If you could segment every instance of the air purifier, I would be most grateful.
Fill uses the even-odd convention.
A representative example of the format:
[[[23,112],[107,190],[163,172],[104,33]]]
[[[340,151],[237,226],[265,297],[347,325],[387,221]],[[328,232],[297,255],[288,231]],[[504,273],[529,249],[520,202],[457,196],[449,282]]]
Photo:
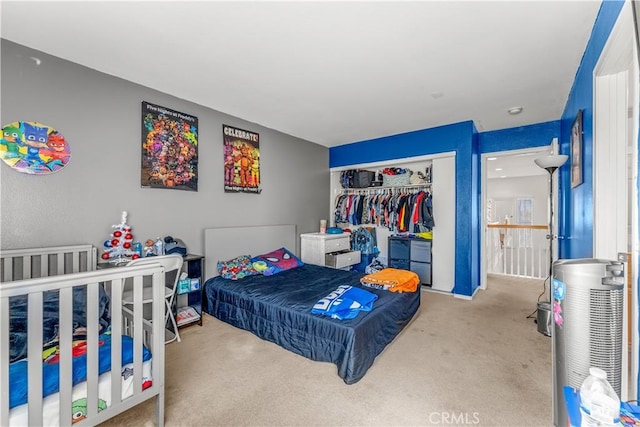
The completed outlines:
[[[566,426],[568,418],[563,388],[569,386],[579,389],[589,374],[589,367],[595,367],[604,370],[611,385],[620,398],[621,386],[623,317],[624,301],[624,266],[621,262],[598,259],[557,260],[553,265],[553,282],[551,303],[553,316],[552,340],[553,400],[553,421],[556,426]]]

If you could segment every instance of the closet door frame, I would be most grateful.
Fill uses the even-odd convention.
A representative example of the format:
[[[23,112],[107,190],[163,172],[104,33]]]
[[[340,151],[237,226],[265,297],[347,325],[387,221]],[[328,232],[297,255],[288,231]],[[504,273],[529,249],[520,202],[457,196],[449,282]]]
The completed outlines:
[[[443,206],[455,206],[455,167],[451,168],[450,174],[435,171],[438,161],[446,161],[451,158],[455,166],[455,151],[395,159],[330,168],[330,184],[328,217],[330,226],[335,226],[334,209],[334,204],[337,196],[342,189],[340,182],[340,172],[351,169],[381,170],[387,167],[406,167],[411,168],[411,164],[430,162],[434,165],[432,171],[433,176],[431,189],[434,207],[434,218],[436,225],[434,229],[433,255],[438,256],[438,260],[433,266],[432,276],[434,280],[435,288],[450,292],[453,288],[455,283],[455,264],[456,260],[455,229],[456,219],[451,214],[436,216],[436,204],[440,203]],[[388,254],[387,245],[387,233],[378,233],[377,238],[379,248],[382,253]],[[447,177],[452,174],[453,182],[441,183],[436,182],[437,176],[443,176]],[[437,195],[437,188],[453,188],[453,191],[442,191]],[[438,251],[438,242],[435,238],[436,234],[441,245]],[[387,230],[379,226],[378,230],[383,232]],[[436,277],[441,277],[440,283],[436,283]]]

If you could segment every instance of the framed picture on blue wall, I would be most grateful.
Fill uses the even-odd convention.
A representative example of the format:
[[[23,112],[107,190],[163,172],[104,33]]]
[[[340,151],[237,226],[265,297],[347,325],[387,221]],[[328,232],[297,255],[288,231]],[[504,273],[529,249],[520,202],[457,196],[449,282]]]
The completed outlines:
[[[579,110],[575,119],[571,127],[571,188],[574,188],[583,183],[583,166],[582,168],[583,161],[582,156],[583,146],[582,148],[583,140],[583,130],[582,119],[583,111]]]

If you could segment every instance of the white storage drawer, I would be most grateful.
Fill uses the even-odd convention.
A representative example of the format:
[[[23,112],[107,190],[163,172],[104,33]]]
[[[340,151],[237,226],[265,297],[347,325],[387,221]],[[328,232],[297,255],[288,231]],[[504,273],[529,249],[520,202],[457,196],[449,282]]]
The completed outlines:
[[[337,268],[342,268],[350,266],[356,264],[360,263],[361,259],[361,255],[360,251],[353,251],[347,250],[347,251],[331,253],[326,254],[325,259],[325,265],[330,267]]]
[[[350,237],[348,234],[343,237],[338,238],[328,239],[325,242],[325,253],[331,253],[344,251],[348,251],[351,249],[350,242]]]

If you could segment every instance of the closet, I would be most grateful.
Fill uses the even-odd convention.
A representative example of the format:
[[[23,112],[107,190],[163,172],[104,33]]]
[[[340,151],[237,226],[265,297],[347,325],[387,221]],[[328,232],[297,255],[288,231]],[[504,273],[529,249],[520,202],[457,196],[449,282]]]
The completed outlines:
[[[388,266],[388,238],[398,232],[415,232],[414,222],[399,221],[401,218],[384,216],[384,203],[390,196],[423,194],[430,197],[432,208],[432,216],[435,224],[432,230],[433,238],[432,256],[435,262],[431,267],[432,289],[449,292],[453,289],[455,276],[455,152],[432,156],[424,156],[373,163],[353,165],[331,169],[330,220],[331,226],[347,227],[353,230],[361,226],[375,227],[377,246],[380,252],[378,258]],[[341,184],[341,173],[349,169],[381,170],[385,168],[404,168],[424,173],[428,167],[431,172],[431,182],[409,185],[344,189]],[[339,205],[349,197],[361,203],[363,213],[353,217],[353,211],[349,210],[350,216],[344,217],[345,212],[342,208],[349,204]]]

